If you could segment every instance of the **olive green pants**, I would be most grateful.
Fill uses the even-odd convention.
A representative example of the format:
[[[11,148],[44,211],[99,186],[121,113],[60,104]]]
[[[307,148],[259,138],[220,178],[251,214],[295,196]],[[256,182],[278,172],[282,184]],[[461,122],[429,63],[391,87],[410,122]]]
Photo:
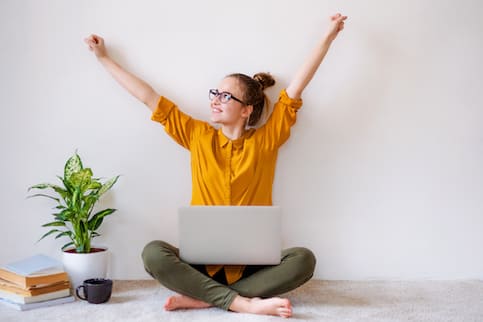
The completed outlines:
[[[209,303],[217,307],[227,310],[237,295],[248,297],[272,297],[293,290],[306,282],[312,277],[316,261],[312,252],[305,248],[290,248],[282,251],[281,264],[273,266],[248,266],[241,279],[230,285],[216,280],[203,272],[202,266],[192,266],[182,261],[179,257],[179,249],[163,241],[153,241],[145,246],[142,255],[145,269],[150,275],[166,287],[180,294]]]

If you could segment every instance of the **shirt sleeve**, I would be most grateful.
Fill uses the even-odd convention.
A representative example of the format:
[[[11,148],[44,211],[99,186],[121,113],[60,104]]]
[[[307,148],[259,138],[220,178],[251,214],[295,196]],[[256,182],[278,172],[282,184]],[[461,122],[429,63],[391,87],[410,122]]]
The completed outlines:
[[[195,119],[179,110],[179,109],[175,104],[165,97],[161,96],[158,101],[157,109],[152,113],[151,120],[158,122],[164,126],[166,132],[179,144],[189,150],[193,139],[198,133],[208,126],[206,123]]]
[[[278,100],[275,104],[272,113],[267,121],[259,130],[263,136],[264,142],[270,145],[271,148],[279,148],[289,138],[291,127],[296,123],[296,113],[301,107],[303,103],[302,99],[293,99],[288,96],[285,89],[280,92]]]

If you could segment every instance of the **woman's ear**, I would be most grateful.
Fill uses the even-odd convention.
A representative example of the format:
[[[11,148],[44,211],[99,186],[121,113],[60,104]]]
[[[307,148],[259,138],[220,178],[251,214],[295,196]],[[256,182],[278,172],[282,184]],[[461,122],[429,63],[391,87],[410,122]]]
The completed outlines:
[[[253,105],[247,105],[243,107],[242,112],[242,116],[246,118],[249,118],[250,115],[253,111]]]

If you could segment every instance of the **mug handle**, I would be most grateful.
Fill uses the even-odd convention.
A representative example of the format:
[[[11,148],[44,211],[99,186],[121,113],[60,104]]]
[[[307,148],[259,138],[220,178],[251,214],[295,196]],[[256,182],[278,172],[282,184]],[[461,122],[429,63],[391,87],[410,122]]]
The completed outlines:
[[[77,297],[83,300],[87,300],[86,298],[81,296],[79,292],[79,291],[82,287],[83,291],[83,292],[85,296],[85,290],[84,285],[79,285],[76,289],[76,293]]]

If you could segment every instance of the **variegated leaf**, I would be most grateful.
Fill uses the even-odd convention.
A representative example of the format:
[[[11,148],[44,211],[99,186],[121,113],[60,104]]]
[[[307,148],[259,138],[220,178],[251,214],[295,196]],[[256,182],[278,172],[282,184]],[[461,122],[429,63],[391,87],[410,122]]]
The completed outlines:
[[[76,152],[73,156],[69,158],[65,165],[64,170],[64,178],[68,181],[73,173],[75,173],[83,169],[82,161],[81,161],[80,157]]]
[[[71,174],[69,181],[73,186],[77,187],[81,187],[89,183],[90,183],[92,175],[92,170],[89,168],[87,168]]]
[[[60,200],[59,199],[49,195],[43,194],[36,194],[32,195],[26,197],[28,198],[31,198],[41,196],[41,197],[45,197],[51,199],[52,199],[60,203]]]
[[[103,195],[103,194],[111,188],[117,181],[120,176],[119,175],[117,176],[112,178],[102,185],[101,189],[99,191],[99,196]]]

